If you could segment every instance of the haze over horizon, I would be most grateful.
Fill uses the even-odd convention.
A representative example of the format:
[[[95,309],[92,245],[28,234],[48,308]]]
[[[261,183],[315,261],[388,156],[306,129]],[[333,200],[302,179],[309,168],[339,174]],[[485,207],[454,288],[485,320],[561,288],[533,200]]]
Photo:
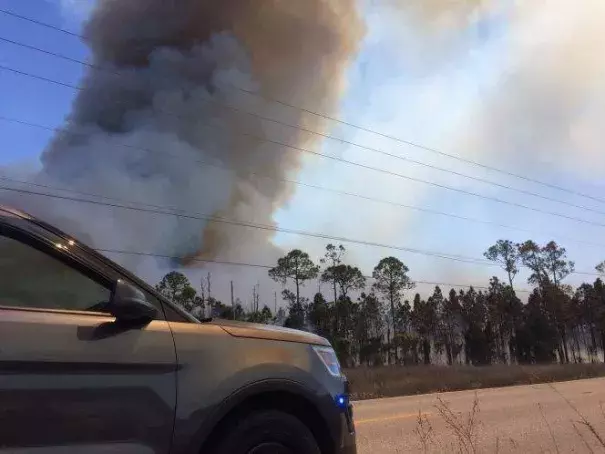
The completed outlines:
[[[416,8],[408,2],[387,0],[351,3],[350,17],[359,17],[358,29],[338,28],[327,19],[322,30],[333,30],[336,44],[325,51],[314,49],[319,60],[333,63],[334,79],[321,86],[313,77],[312,54],[293,57],[296,73],[278,66],[297,88],[294,94],[264,66],[262,75],[253,70],[255,58],[240,49],[242,37],[216,38],[199,53],[216,64],[227,83],[253,90],[264,82],[277,84],[273,95],[284,102],[364,127],[360,129],[281,105],[243,97],[227,99],[257,113],[341,139],[335,140],[290,131],[285,127],[260,121],[247,130],[281,141],[360,164],[365,168],[301,152],[271,174],[280,178],[488,222],[478,223],[324,191],[290,183],[276,189],[252,177],[239,191],[250,198],[226,213],[244,222],[273,223],[278,227],[479,259],[488,247],[503,237],[518,242],[531,238],[541,244],[553,239],[566,248],[578,271],[592,272],[596,264],[605,258],[605,242],[600,246],[605,215],[604,195],[605,155],[601,150],[605,140],[599,121],[605,116],[605,63],[599,57],[605,35],[605,6],[597,0],[589,0],[581,7],[562,0],[542,0],[528,4],[512,1],[469,1],[456,3],[432,0]],[[139,250],[175,254],[204,256],[202,223],[143,213],[114,213],[106,207],[77,207],[89,216],[108,215],[89,233],[107,249]],[[114,198],[122,187],[125,197],[159,205],[186,207],[191,212],[221,211],[230,206],[226,180],[214,171],[188,175],[189,165],[171,169],[173,181],[182,175],[181,185],[138,187],[101,171],[107,163],[91,152],[88,169],[74,169],[73,186],[93,191],[93,179]],[[0,115],[61,129],[73,111],[75,90],[0,70]],[[497,268],[374,246],[343,243],[348,249],[346,260],[368,275],[380,258],[392,254],[407,264],[413,280],[484,286],[492,275],[506,276]],[[300,247],[318,261],[327,243],[339,241],[266,231],[243,243],[225,240],[225,248],[211,255],[215,259],[271,265],[282,251]],[[41,154],[52,146],[53,133],[1,121],[3,174],[26,178],[39,171]],[[0,41],[0,65],[80,87],[87,73],[84,66]],[[91,60],[90,50],[78,38],[0,14],[0,36],[77,59]],[[212,265],[185,269],[195,285],[208,270],[214,275],[216,293],[226,299],[230,280],[237,282],[237,296],[247,302],[253,285],[260,282],[262,300],[272,304],[274,291],[281,287],[267,278],[266,269]],[[5,9],[79,33],[92,11],[91,2],[74,0],[46,1],[32,4],[9,0]],[[148,258],[130,262],[122,255],[110,255],[154,283],[175,263]],[[276,151],[259,148],[256,159],[229,164],[241,172]],[[548,187],[461,161],[477,162],[547,183]],[[175,150],[173,144],[153,132],[143,141],[131,136],[135,144],[151,143]],[[103,237],[111,228],[130,222],[131,232],[119,238]],[[160,126],[196,144],[190,133],[166,120]],[[188,109],[192,107],[166,96],[160,105]],[[565,281],[575,286],[594,277],[574,274]],[[456,159],[402,142],[410,142],[461,158]],[[524,271],[517,279],[518,288],[529,288]],[[416,290],[425,295],[431,292],[433,285],[419,284]],[[173,53],[159,55],[175,66],[179,64]],[[416,180],[372,170],[366,167],[384,169]],[[228,238],[239,238],[238,227],[231,227]],[[227,144],[249,151],[249,144]],[[158,126],[137,118],[132,123]],[[403,139],[399,142],[368,131]],[[212,147],[226,146],[217,138]],[[407,158],[402,160],[369,149]],[[548,215],[544,211],[559,213],[566,217]],[[525,231],[501,227],[496,224],[512,226]],[[310,295],[318,287],[308,284]],[[151,232],[144,240],[138,233]],[[570,188],[575,194],[554,188]]]

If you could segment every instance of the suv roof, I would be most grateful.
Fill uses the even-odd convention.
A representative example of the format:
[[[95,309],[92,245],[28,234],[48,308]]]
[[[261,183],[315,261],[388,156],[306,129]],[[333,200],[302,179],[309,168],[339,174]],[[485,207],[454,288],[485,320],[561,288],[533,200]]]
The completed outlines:
[[[4,212],[1,214],[8,215],[11,217],[17,217],[28,220],[34,220],[33,216],[30,215],[22,211],[4,205],[0,205],[0,212]]]

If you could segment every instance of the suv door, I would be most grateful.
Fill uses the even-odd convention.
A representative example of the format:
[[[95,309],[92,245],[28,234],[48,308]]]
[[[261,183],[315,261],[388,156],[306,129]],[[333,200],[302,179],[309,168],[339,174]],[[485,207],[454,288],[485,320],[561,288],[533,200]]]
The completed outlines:
[[[158,319],[142,326],[124,326],[102,310],[103,304],[109,300],[113,285],[112,279],[86,265],[69,251],[69,245],[54,245],[9,226],[0,225],[0,453],[25,454],[64,453],[110,454],[169,453],[173,427],[176,397],[176,362],[173,337],[160,309]]]

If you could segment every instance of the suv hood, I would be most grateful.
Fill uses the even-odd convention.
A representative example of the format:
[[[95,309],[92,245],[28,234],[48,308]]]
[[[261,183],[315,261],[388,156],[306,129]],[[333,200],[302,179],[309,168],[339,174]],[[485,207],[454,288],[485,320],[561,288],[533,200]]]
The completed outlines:
[[[293,329],[276,326],[226,320],[216,320],[211,323],[217,325],[229,334],[235,337],[250,338],[303,343],[316,345],[331,346],[328,340],[315,334]]]

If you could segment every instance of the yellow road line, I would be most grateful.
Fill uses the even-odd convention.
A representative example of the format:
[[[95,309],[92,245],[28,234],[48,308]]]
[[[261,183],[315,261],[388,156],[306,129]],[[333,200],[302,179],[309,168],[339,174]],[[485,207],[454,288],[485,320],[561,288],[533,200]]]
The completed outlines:
[[[355,419],[355,425],[363,424],[368,423],[383,422],[395,420],[414,418],[418,418],[418,413],[407,413],[403,414],[398,414],[389,416],[372,418],[364,419]],[[422,413],[422,416],[429,416],[431,413]]]

